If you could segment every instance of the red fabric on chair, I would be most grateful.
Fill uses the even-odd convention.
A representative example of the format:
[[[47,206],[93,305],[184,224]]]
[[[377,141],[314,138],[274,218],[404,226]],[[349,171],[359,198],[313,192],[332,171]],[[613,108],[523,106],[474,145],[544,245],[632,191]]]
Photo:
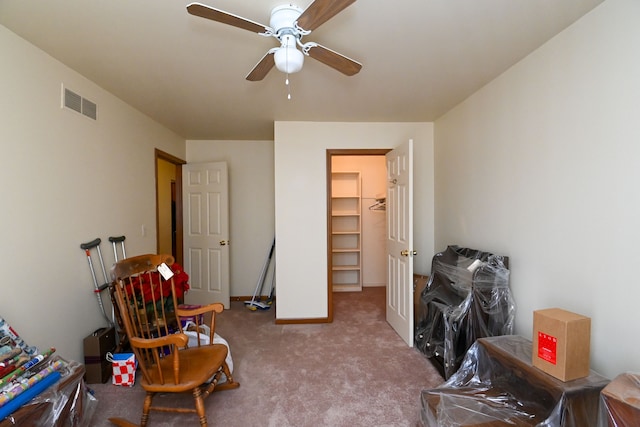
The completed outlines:
[[[138,290],[141,284],[152,284],[154,287],[143,287],[143,295],[145,302],[157,301],[162,296],[170,295],[171,291],[171,286],[170,282],[163,279],[158,272],[152,272],[140,276],[133,281],[133,286]],[[184,296],[184,294],[189,288],[189,276],[179,264],[175,263],[170,266],[170,267],[174,274],[174,282],[175,284],[177,297],[181,300]],[[162,284],[161,293],[159,292],[158,285],[159,281]],[[130,289],[127,293],[131,294]]]

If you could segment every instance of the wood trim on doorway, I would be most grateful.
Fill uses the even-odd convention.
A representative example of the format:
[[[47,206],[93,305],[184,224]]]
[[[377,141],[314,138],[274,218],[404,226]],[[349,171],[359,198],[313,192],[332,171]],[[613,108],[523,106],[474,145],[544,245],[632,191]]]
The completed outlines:
[[[159,211],[158,188],[158,160],[163,160],[172,164],[175,166],[176,193],[175,197],[176,201],[176,248],[175,261],[179,264],[183,265],[183,206],[182,183],[182,165],[187,163],[187,162],[161,150],[155,148],[154,162],[156,189],[156,236],[159,236]],[[156,238],[156,252],[159,252],[159,242]]]
[[[332,223],[331,219],[332,205],[332,181],[331,177],[332,169],[332,156],[346,156],[350,155],[357,156],[362,156],[373,155],[377,156],[386,154],[392,149],[326,149],[326,185],[327,189],[326,193],[327,203],[326,201],[327,211],[326,215],[327,221],[327,293],[328,314],[327,323],[333,322],[333,276],[332,272],[333,268],[332,264],[333,260],[331,249],[332,245]]]

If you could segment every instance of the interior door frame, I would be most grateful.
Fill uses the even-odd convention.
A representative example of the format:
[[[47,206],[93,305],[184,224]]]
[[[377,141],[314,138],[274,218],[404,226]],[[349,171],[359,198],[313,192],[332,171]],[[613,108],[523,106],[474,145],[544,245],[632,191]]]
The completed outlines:
[[[326,202],[327,210],[327,298],[328,315],[327,322],[333,322],[333,260],[331,248],[332,246],[332,223],[331,219],[332,205],[332,181],[331,177],[332,169],[332,156],[373,156],[384,155],[392,150],[391,148],[387,149],[326,149],[326,183],[327,189],[326,193],[327,203]]]
[[[154,162],[156,189],[156,236],[159,236],[159,191],[158,168],[158,160],[162,160],[175,165],[176,197],[176,231],[175,240],[176,248],[175,261],[179,264],[183,265],[183,211],[182,202],[183,198],[182,189],[182,165],[188,162],[156,148],[154,154]],[[159,242],[156,237],[156,252],[159,252]]]

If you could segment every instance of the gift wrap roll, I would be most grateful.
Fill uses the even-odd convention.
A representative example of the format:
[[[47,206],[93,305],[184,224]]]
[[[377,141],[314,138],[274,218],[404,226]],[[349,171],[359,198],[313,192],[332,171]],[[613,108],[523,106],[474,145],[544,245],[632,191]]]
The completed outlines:
[[[5,418],[35,397],[44,391],[49,387],[55,383],[61,378],[61,374],[56,371],[46,377],[16,397],[0,408],[0,420]]]

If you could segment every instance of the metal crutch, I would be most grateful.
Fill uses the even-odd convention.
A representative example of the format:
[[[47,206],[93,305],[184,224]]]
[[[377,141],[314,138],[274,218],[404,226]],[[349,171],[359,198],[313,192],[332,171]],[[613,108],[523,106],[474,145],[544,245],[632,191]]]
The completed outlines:
[[[116,348],[116,353],[128,348],[128,339],[124,328],[124,324],[116,302],[113,286],[109,285],[109,289],[113,310],[113,314],[118,326],[117,334],[118,338],[118,344]],[[117,246],[119,242],[122,256],[121,260],[126,258],[125,244],[124,245],[125,236],[112,236],[107,239],[112,243],[115,264],[119,261]]]
[[[80,246],[85,252],[89,266],[94,285],[94,292],[96,295],[100,309],[104,317],[110,326],[113,326],[113,322],[106,313],[102,299],[101,292],[109,286],[109,282],[107,276],[102,256],[100,248],[101,241],[100,237],[86,243],[82,243]],[[103,275],[105,282],[103,285],[98,285],[98,282],[91,256],[91,249],[96,248]]]
[[[117,243],[120,243],[121,245],[122,259],[125,259],[126,257],[125,247],[124,242],[126,238],[125,236],[120,236],[116,237],[109,237],[108,240],[112,243],[114,254],[115,263],[119,261],[118,257],[117,248]]]

